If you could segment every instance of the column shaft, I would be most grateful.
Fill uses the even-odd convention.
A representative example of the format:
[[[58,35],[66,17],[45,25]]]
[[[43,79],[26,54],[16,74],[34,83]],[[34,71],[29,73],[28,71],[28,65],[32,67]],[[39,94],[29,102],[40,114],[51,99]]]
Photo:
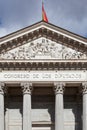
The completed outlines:
[[[83,97],[83,130],[87,130],[87,94],[84,94]]]
[[[0,94],[0,129],[3,130],[4,130],[4,95],[2,94]]]
[[[55,130],[63,130],[64,129],[64,125],[63,122],[64,124],[63,111],[63,95],[61,94],[57,94],[55,100]]]
[[[32,129],[31,118],[31,95],[27,94],[26,93],[23,97],[23,130],[31,130]]]
[[[32,126],[31,113],[31,94],[32,88],[30,83],[24,83],[22,84],[23,94],[23,130],[32,130]]]
[[[84,83],[82,87],[83,93],[83,130],[87,130],[87,83]]]
[[[4,124],[5,126],[4,121],[4,84],[0,83],[0,130],[4,130]]]
[[[58,84],[55,84],[55,130],[64,130],[64,115],[63,112],[64,114],[63,103],[63,94],[64,88],[64,84],[60,83],[56,83]]]

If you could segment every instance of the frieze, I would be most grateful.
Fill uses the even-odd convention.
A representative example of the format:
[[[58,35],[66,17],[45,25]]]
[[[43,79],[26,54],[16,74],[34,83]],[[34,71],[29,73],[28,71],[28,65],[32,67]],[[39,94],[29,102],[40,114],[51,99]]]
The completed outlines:
[[[70,48],[55,42],[53,42],[50,40],[43,38],[39,38],[41,39],[38,39],[32,42],[26,44],[14,49],[4,53],[0,55],[0,59],[52,59],[50,58],[55,59],[87,59],[87,55],[82,53],[83,52],[79,52]]]
[[[73,82],[77,81],[80,82],[85,81],[87,80],[86,78],[87,72],[85,71],[2,71],[4,72],[0,72],[0,80],[4,82],[5,81],[11,81],[9,82],[13,81],[11,82],[17,81],[21,82],[21,81],[25,82],[25,81],[29,82],[34,81],[38,82],[36,81],[40,82],[44,81],[47,82],[45,81],[49,82],[48,81],[52,82],[57,81],[55,82],[60,81],[75,81]]]

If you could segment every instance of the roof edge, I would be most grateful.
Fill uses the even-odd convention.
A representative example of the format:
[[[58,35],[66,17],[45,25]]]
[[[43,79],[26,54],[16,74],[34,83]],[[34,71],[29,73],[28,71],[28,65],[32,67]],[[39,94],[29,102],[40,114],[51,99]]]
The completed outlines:
[[[48,26],[48,27],[53,29],[57,31],[59,31],[63,33],[67,33],[67,35],[69,35],[73,37],[83,41],[86,42],[87,42],[87,38],[72,32],[62,28],[51,23],[48,23],[44,21],[40,21],[38,22],[26,27],[16,31],[9,34],[0,38],[0,42],[1,42],[7,39],[7,38],[10,39],[10,38],[20,34],[24,32],[22,31],[27,31],[36,27],[43,25]]]

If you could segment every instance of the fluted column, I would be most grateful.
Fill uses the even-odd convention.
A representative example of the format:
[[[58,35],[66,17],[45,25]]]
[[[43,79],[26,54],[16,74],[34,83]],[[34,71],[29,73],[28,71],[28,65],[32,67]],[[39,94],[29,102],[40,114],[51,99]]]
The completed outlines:
[[[63,105],[63,96],[64,88],[65,84],[60,82],[54,84],[55,98],[55,130],[64,130],[64,113],[63,115],[64,111],[63,108],[64,110]]]
[[[4,83],[0,83],[0,130],[4,130],[4,94],[5,90]]]
[[[32,126],[31,113],[31,96],[32,88],[32,84],[30,83],[22,83],[21,86],[22,86],[23,94],[23,130],[32,130]]]
[[[82,86],[83,98],[83,130],[87,130],[87,82],[85,83],[83,83]]]

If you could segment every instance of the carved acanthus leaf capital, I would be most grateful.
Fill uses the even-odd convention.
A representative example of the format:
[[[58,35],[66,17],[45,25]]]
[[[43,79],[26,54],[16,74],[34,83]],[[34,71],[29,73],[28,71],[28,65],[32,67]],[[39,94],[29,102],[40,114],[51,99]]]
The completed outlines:
[[[55,83],[54,84],[54,90],[55,94],[63,94],[64,92],[65,87],[65,83],[59,82]]]
[[[25,83],[21,83],[23,94],[31,94],[32,90],[33,90],[32,83],[26,82]]]
[[[2,94],[6,93],[6,89],[7,91],[5,84],[1,82],[0,83],[0,94]]]
[[[82,83],[82,92],[83,94],[87,94],[87,82],[83,82],[85,83]]]

